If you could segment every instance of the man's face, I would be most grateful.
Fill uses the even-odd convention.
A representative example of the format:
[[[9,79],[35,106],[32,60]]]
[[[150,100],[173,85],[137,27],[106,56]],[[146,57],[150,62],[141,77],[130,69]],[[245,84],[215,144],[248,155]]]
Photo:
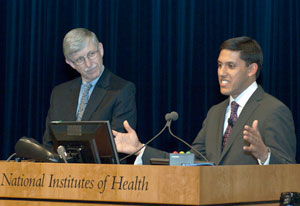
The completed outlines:
[[[231,95],[234,99],[245,90],[249,86],[255,81],[255,74],[258,66],[254,63],[247,67],[245,61],[240,58],[240,51],[234,51],[223,49],[220,53],[218,59],[218,77],[220,89],[221,94],[226,95]]]
[[[99,45],[95,45],[91,40],[88,40],[86,47],[70,56],[70,60],[66,59],[66,63],[68,64],[74,69],[81,74],[82,79],[87,82],[89,82],[93,80],[99,76],[102,71],[103,61],[103,57],[104,53],[103,46],[100,42]]]

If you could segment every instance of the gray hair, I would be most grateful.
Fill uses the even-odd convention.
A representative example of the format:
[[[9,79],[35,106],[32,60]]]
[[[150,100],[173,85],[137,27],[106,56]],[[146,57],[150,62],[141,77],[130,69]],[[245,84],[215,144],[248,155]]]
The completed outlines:
[[[69,59],[70,55],[77,52],[81,50],[85,47],[88,42],[88,40],[92,40],[95,45],[98,46],[99,42],[96,36],[93,32],[88,30],[84,28],[75,28],[77,29],[73,29],[66,34],[63,41],[63,52],[66,59]]]

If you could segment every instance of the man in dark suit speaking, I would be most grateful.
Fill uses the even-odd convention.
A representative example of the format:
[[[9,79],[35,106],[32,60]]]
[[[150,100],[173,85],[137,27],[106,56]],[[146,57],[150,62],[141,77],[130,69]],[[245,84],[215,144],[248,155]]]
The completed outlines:
[[[134,84],[119,77],[112,73],[109,69],[104,67],[103,63],[104,49],[102,43],[98,41],[96,35],[92,32],[83,28],[79,28],[69,31],[65,36],[63,42],[63,50],[66,62],[82,76],[75,79],[64,83],[55,87],[52,92],[51,96],[50,105],[46,121],[46,130],[43,139],[44,144],[51,147],[52,143],[49,133],[49,121],[67,121],[110,120],[112,129],[119,131],[124,131],[122,124],[124,120],[128,120],[134,129],[136,124],[136,117],[135,88]]]
[[[230,96],[226,100],[212,107],[209,111],[201,129],[193,143],[192,146],[200,152],[210,161],[218,165],[234,165],[257,164],[266,165],[268,164],[295,163],[296,149],[296,141],[293,118],[291,112],[284,104],[274,97],[266,93],[260,85],[256,82],[263,64],[263,55],[260,47],[255,40],[248,37],[239,37],[226,40],[220,47],[220,53],[218,59],[218,77],[220,88],[220,92],[224,95]],[[118,151],[128,153],[132,153],[143,146],[139,140],[135,132],[125,120],[124,126],[128,133],[113,132],[117,146]],[[150,157],[161,157],[168,158],[168,153],[154,149],[147,146],[140,151],[135,163],[149,164]],[[198,159],[203,160],[199,155],[195,154]]]

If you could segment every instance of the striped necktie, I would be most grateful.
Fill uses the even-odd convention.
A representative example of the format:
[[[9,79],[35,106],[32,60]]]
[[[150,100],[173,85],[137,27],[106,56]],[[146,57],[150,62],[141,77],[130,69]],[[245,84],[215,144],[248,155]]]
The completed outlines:
[[[82,117],[84,112],[89,99],[89,92],[92,86],[92,84],[90,83],[84,83],[83,88],[83,92],[81,96],[80,104],[79,109],[77,115],[76,121],[81,121]]]
[[[230,118],[228,120],[228,124],[224,134],[223,139],[222,150],[223,150],[225,146],[231,131],[234,125],[237,120],[237,112],[239,105],[239,104],[234,101],[231,104],[231,111]]]

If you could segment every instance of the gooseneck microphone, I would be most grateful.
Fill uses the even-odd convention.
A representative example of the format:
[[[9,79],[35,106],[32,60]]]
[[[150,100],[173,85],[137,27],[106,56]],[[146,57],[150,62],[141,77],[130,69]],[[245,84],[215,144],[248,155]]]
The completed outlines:
[[[13,154],[9,156],[6,160],[7,162],[12,161],[10,160],[16,156],[16,153],[13,153]]]
[[[162,128],[160,132],[159,132],[152,138],[147,142],[139,149],[133,153],[126,156],[120,159],[120,161],[122,161],[136,154],[137,153],[149,144],[159,136],[166,128],[170,126],[170,122],[172,121],[176,121],[178,118],[178,113],[174,111],[173,112],[167,113],[165,116],[166,123],[163,128]]]
[[[173,133],[171,130],[171,121],[170,124],[168,127],[169,132],[171,135],[172,136],[178,140],[183,143],[187,146],[197,154],[202,157],[205,161],[209,162],[209,160],[201,153],[191,145],[185,141],[181,138],[177,136],[174,134]]]
[[[62,158],[65,163],[68,163],[67,159],[67,155],[66,150],[64,146],[60,145],[59,147],[58,145],[57,152],[61,158]]]
[[[174,134],[173,133],[171,130],[171,122],[177,120],[179,116],[177,112],[173,111],[171,113],[167,113],[165,116],[166,123],[162,130],[156,135],[147,142],[138,150],[131,154],[126,156],[119,161],[122,161],[127,158],[137,153],[142,149],[145,147],[155,139],[168,127],[168,130],[172,137],[176,138],[178,140],[183,143],[187,146],[197,154],[203,158],[206,162],[209,162],[209,160],[200,152],[188,143],[179,137]]]

